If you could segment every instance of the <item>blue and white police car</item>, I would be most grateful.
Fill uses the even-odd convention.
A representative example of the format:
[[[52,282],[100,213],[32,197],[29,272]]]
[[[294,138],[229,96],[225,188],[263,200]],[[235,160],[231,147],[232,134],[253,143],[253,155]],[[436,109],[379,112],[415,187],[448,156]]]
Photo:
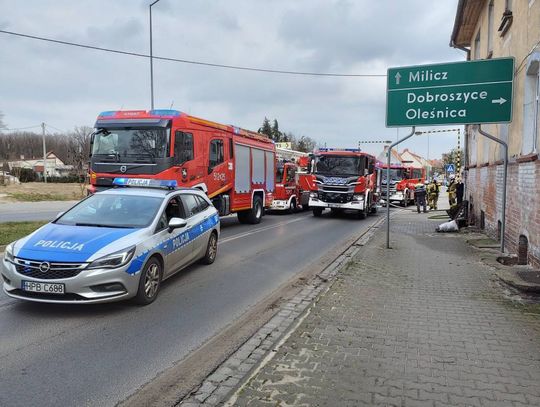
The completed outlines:
[[[116,178],[113,183],[116,187],[90,196],[31,234],[8,245],[5,251],[1,270],[4,291],[11,297],[31,301],[55,303],[99,303],[134,298],[137,303],[145,305],[154,301],[158,294],[162,281],[189,265],[199,260],[207,264],[213,263],[216,258],[220,225],[218,213],[204,192],[189,188],[176,188],[176,182],[127,178]]]

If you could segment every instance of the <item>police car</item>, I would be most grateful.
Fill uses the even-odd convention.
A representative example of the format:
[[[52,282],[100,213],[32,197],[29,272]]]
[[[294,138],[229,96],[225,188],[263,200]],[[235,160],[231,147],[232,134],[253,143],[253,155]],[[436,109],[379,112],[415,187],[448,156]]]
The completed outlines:
[[[11,297],[31,301],[55,303],[99,303],[134,298],[137,303],[145,305],[154,301],[158,294],[162,281],[189,265],[199,260],[206,264],[212,264],[216,258],[220,224],[218,213],[204,192],[196,189],[186,188],[176,189],[176,181],[161,181],[145,179],[117,178],[113,183],[116,187],[90,196],[28,236],[12,243],[6,247],[1,271],[4,291]]]

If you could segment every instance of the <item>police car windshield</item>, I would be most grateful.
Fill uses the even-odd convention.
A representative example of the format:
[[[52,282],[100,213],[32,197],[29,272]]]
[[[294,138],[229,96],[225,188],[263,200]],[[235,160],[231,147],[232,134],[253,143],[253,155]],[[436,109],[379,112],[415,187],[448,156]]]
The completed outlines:
[[[143,128],[139,129],[129,128],[124,128],[120,129],[99,129],[95,134],[92,149],[92,155],[106,155],[119,162],[129,161],[136,157],[153,159],[158,158],[164,158],[168,156],[170,137],[170,129],[158,128]]]
[[[120,228],[141,228],[149,226],[155,217],[164,199],[158,197],[115,194],[96,194],[89,197],[68,211],[55,221],[56,224],[69,225]]]

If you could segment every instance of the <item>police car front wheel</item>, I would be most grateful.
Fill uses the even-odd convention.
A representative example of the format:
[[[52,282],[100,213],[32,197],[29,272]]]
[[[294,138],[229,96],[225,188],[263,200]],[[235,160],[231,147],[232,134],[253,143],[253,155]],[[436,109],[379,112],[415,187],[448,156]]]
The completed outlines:
[[[217,234],[216,232],[212,232],[210,236],[205,254],[205,255],[201,260],[203,264],[205,264],[209,265],[213,263],[214,263],[217,254],[218,240]]]
[[[148,261],[143,270],[140,277],[137,295],[135,298],[135,302],[141,305],[146,305],[152,303],[157,297],[161,285],[162,275],[162,266],[160,261],[155,256]]]

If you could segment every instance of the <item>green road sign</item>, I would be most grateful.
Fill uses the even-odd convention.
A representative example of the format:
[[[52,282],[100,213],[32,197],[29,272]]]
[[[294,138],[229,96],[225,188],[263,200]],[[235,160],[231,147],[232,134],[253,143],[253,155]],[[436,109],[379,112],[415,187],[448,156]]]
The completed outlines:
[[[493,59],[418,66],[392,68],[388,69],[387,88],[386,127],[459,124],[502,123],[512,121],[512,106],[514,58]]]

